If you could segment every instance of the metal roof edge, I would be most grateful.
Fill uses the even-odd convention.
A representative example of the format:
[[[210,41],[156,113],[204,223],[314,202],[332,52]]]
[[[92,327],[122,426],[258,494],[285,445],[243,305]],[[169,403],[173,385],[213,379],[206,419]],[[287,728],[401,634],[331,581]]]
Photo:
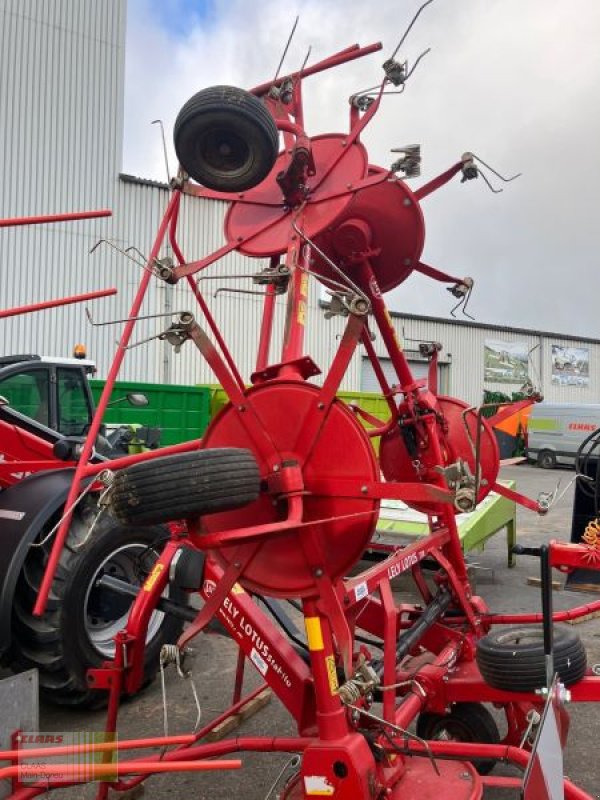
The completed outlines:
[[[125,173],[119,172],[119,180],[125,183],[129,183],[161,189],[165,190],[169,190],[169,186],[167,183],[145,178],[143,178]]]
[[[440,323],[472,328],[492,330],[508,333],[515,333],[548,337],[553,337],[559,339],[597,344],[600,344],[600,339],[589,337],[543,330],[509,326],[490,323],[473,322],[466,320],[449,319],[441,317],[414,314],[395,311],[390,311],[390,316],[394,318]]]

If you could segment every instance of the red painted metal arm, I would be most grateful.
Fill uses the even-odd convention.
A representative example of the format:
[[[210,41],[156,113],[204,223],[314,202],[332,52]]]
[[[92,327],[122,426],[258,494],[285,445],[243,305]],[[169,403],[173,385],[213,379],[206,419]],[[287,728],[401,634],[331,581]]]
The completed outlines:
[[[286,76],[294,80],[316,74],[339,65],[349,62],[381,50],[383,45],[379,42],[363,47],[355,44],[325,59],[310,66],[304,68],[301,73],[298,71]],[[263,95],[269,91],[271,87],[281,79],[277,81],[269,81],[259,85],[250,90],[252,93],[258,96]]]
[[[231,370],[234,377],[241,389],[245,387],[240,375],[216,323],[201,293],[197,284],[194,280],[191,275],[187,275],[187,282],[200,307],[209,326]],[[177,231],[178,215],[173,215],[170,222],[169,229],[169,240],[180,266],[185,264],[185,259],[177,240]]]
[[[270,539],[277,535],[290,533],[312,528],[333,521],[355,520],[363,517],[367,525],[370,517],[377,514],[377,510],[367,510],[369,511],[341,514],[334,517],[324,517],[301,522],[288,519],[279,522],[267,523],[211,533],[202,534],[202,548],[215,550],[261,539]],[[292,500],[296,499],[292,496]]]
[[[344,333],[338,349],[322,387],[315,405],[310,407],[300,430],[294,451],[297,455],[300,463],[304,464],[308,461],[337,394],[342,380],[361,337],[365,322],[365,318],[350,314]]]
[[[78,303],[103,297],[111,296],[117,294],[117,288],[109,288],[111,289],[100,290],[73,296],[26,305],[0,311],[0,319],[39,311],[60,306]]]
[[[420,261],[414,268],[417,271],[437,281],[445,283],[461,283],[463,279],[457,278],[428,265]]]
[[[179,735],[152,737],[136,739],[90,742],[77,745],[77,753],[82,755],[158,747],[180,745],[191,745],[197,740],[194,734]],[[72,756],[74,751],[74,744],[67,744],[47,747],[29,747],[0,751],[0,761],[6,761],[47,757]]]
[[[231,241],[219,249],[202,259],[177,266],[173,271],[173,275],[175,280],[195,274],[205,268],[234,250],[249,242],[254,238],[280,222],[282,218],[278,216],[263,225],[259,225],[252,229],[248,235],[238,240]]]
[[[306,478],[306,490],[318,496],[331,496],[357,498],[395,499],[410,503],[453,503],[454,497],[451,492],[429,483],[371,482],[364,483],[359,480],[340,478]]]
[[[550,543],[550,558],[551,566],[558,568],[564,567],[594,569],[598,570],[600,567],[600,550],[594,547],[584,544],[576,544],[553,540]]]
[[[348,407],[354,414],[362,419],[369,424],[373,426],[373,429],[367,430],[368,436],[381,436],[383,431],[387,431],[391,427],[388,421],[382,420],[366,411],[356,404],[354,403],[348,403]]]
[[[475,759],[494,759],[513,764],[523,769],[528,765],[531,755],[528,751],[514,746],[499,744],[487,744],[432,740],[425,742],[407,740],[405,749],[408,753],[443,757],[458,758],[468,761]],[[593,800],[592,796],[577,787],[566,778],[564,779],[565,800]]]
[[[0,228],[20,226],[36,224],[43,224],[68,221],[73,221],[94,218],[107,217],[112,216],[112,211],[108,209],[103,209],[95,211],[71,212],[49,215],[43,215],[27,217],[0,219]]]
[[[521,505],[539,514],[546,514],[548,509],[541,507],[538,502],[519,493],[499,483],[495,483],[493,487],[493,491],[500,495]]]
[[[493,625],[500,624],[508,624],[512,625],[527,624],[538,624],[543,622],[544,618],[542,612],[537,613],[523,614],[510,614],[492,613],[483,615],[484,623]],[[552,617],[553,622],[564,622],[574,620],[600,612],[600,601],[594,601],[566,610],[553,612]],[[594,568],[588,563],[583,564],[586,569]],[[552,566],[559,566],[555,564]]]
[[[134,327],[152,275],[150,268],[143,271],[141,280],[132,305],[110,370],[90,427],[65,505],[66,511],[55,538],[33,611],[34,615],[40,616],[44,613],[62,550],[67,537],[72,515],[69,511],[78,495],[85,467],[92,454],[103,416],[129,343]],[[166,234],[172,215],[177,213],[181,196],[179,192],[174,192],[171,197],[160,226],[148,260],[148,267],[154,263]]]
[[[114,763],[96,763],[92,762],[83,766],[76,760],[70,763],[60,764],[53,763],[35,764],[28,764],[24,763],[0,769],[0,780],[16,778],[23,780],[37,780],[42,772],[48,780],[54,775],[63,784],[65,777],[75,785],[79,783],[84,783],[104,777],[144,774],[148,775],[156,773],[183,772],[196,772],[232,769],[240,769],[242,765],[239,759],[213,761],[209,760],[203,761],[189,761],[164,763],[141,760],[122,761]]]
[[[422,186],[414,192],[417,199],[420,200],[443,186],[462,169],[463,165],[462,159],[446,171]]]

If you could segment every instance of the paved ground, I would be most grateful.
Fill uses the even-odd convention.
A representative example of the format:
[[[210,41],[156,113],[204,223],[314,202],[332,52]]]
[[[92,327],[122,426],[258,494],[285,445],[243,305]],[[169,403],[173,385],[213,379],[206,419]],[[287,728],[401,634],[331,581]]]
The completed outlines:
[[[243,773],[221,773],[207,777],[168,776],[149,779],[144,796],[150,798],[230,800],[236,798],[247,800],[264,800],[271,785],[287,758],[280,756],[251,756],[245,756]],[[497,535],[483,553],[470,557],[486,569],[479,573],[477,590],[495,611],[530,611],[540,608],[539,590],[526,584],[527,577],[536,574],[537,561],[522,556],[513,570],[506,569],[506,546],[504,536]],[[594,706],[572,706],[571,736],[565,756],[565,772],[594,797],[600,798],[600,762],[597,739],[600,716]],[[197,646],[196,664],[203,714],[206,720],[226,707],[233,683],[234,655],[232,646],[220,637],[203,637]],[[539,518],[524,510],[518,511],[518,538],[521,543],[538,544],[553,538],[569,538],[572,496],[572,487],[546,518]],[[159,681],[141,696],[123,708],[120,721],[121,737],[128,737],[154,734],[162,732],[162,703]],[[539,491],[553,489],[560,477],[563,488],[573,478],[574,472],[556,470],[548,472],[525,466],[504,469],[503,477],[516,478],[520,490],[535,497]],[[170,675],[166,682],[172,733],[189,730],[195,719],[194,705],[187,685]],[[42,729],[47,731],[102,729],[103,713],[69,713],[44,706],[41,716]],[[295,732],[283,708],[274,698],[266,710],[244,724],[241,730],[242,734],[276,732],[279,736]],[[576,626],[586,643],[590,664],[600,662],[600,618]],[[565,608],[582,603],[588,595],[561,590],[554,593],[555,608]],[[51,797],[76,799],[94,797],[89,789],[83,790],[57,791]],[[486,800],[500,800],[517,796],[513,792],[497,791],[486,794]],[[255,675],[248,675],[248,686],[256,682]]]

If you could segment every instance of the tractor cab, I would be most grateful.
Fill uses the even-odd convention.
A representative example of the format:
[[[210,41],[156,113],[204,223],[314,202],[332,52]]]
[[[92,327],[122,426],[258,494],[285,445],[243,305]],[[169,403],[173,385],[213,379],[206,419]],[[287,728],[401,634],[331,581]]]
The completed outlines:
[[[84,436],[94,414],[94,404],[87,376],[95,372],[95,364],[91,360],[76,358],[54,358],[36,355],[15,355],[0,357],[0,393],[5,407],[35,423],[36,428],[40,427],[52,430],[63,436]]]

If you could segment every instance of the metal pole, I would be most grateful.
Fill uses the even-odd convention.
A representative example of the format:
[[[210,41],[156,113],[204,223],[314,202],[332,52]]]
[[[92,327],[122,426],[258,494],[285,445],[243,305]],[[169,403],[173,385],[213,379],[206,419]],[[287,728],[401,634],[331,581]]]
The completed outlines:
[[[550,691],[554,677],[553,638],[553,629],[552,610],[553,606],[552,593],[552,580],[550,560],[550,550],[547,544],[540,547],[540,564],[542,607],[543,623],[544,645],[544,651],[546,667],[546,688]]]

